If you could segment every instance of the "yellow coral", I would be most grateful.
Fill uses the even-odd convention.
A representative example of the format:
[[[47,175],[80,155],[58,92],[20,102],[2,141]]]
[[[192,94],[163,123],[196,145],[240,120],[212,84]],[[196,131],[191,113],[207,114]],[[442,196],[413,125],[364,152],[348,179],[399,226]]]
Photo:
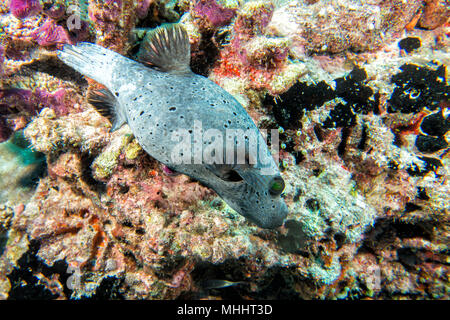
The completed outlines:
[[[133,160],[135,159],[141,154],[142,150],[141,146],[138,143],[136,139],[135,139],[130,143],[128,145],[125,151],[125,155],[128,160]]]

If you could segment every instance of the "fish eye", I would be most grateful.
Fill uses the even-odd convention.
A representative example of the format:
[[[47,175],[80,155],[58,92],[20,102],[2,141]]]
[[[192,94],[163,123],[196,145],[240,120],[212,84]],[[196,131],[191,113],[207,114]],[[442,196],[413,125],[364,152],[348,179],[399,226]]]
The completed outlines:
[[[269,185],[269,191],[271,195],[275,196],[280,195],[283,191],[285,187],[285,185],[284,180],[280,177],[276,177],[272,179]]]

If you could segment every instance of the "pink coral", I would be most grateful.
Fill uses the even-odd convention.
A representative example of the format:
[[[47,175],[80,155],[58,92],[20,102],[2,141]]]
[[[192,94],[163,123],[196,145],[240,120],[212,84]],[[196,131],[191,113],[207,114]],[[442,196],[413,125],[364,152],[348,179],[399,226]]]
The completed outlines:
[[[11,88],[7,89],[0,89],[0,142],[7,140],[13,131],[23,128],[27,122],[26,119],[35,116],[42,108],[47,107],[52,108],[57,116],[67,115],[72,109],[72,103],[66,89],[62,88],[52,93],[40,88],[32,90],[24,89]]]
[[[223,26],[229,23],[234,16],[236,11],[235,9],[225,8],[220,5],[214,0],[197,0],[195,3],[191,13],[193,16],[200,19],[200,21],[206,21],[214,28],[218,28]]]
[[[10,5],[10,10],[11,12],[16,18],[23,19],[33,15],[41,11],[42,10],[42,6],[40,4],[39,0],[11,0]]]
[[[272,88],[270,84],[275,75],[282,70],[286,66],[289,48],[288,42],[283,39],[274,39],[266,36],[266,29],[270,21],[274,11],[274,6],[270,3],[250,3],[239,11],[233,26],[233,37],[231,40],[230,45],[225,47],[220,53],[220,58],[212,72],[218,77],[235,77],[244,78],[248,80],[252,88],[257,89],[265,88],[271,90]]]
[[[39,45],[44,46],[49,46],[59,44],[71,43],[70,37],[67,31],[61,26],[57,25],[54,20],[47,20],[42,26],[32,33],[32,37]]]
[[[80,28],[71,30],[71,35],[64,27],[57,24],[56,21],[52,19],[48,19],[36,30],[30,35],[39,45],[44,46],[49,46],[65,44],[73,44],[80,41],[86,39],[89,33],[88,30],[88,23],[84,21],[80,21]]]

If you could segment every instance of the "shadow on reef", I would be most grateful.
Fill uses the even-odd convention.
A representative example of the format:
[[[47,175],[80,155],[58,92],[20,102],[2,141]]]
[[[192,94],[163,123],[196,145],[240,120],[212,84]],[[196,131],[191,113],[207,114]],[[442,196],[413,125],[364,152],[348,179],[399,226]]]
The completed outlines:
[[[276,267],[267,270],[262,274],[248,278],[248,274],[252,273],[251,270],[245,270],[250,266],[244,259],[237,260],[227,260],[220,264],[215,264],[203,262],[196,265],[191,274],[194,283],[197,290],[193,290],[185,293],[178,297],[180,299],[199,299],[203,298],[238,299],[271,299],[296,300],[304,298],[314,290],[314,285],[310,280],[300,277],[296,271],[296,268]],[[220,284],[215,288],[205,287],[206,283]],[[223,287],[219,286],[222,282],[227,284]]]
[[[11,288],[8,295],[8,300],[41,300],[56,299],[58,296],[52,293],[44,284],[40,283],[40,279],[35,275],[39,273],[48,278],[49,278],[53,275],[59,275],[60,283],[64,285],[64,292],[67,297],[70,297],[72,291],[67,287],[66,282],[70,275],[67,271],[68,270],[68,266],[66,262],[61,260],[55,262],[53,266],[46,265],[37,255],[40,245],[38,241],[31,241],[27,252],[23,254],[21,258],[17,261],[17,265],[7,277],[8,277],[11,284]]]
[[[87,89],[88,83],[84,77],[73,69],[65,64],[60,60],[55,57],[46,57],[41,59],[33,61],[29,64],[25,64],[19,71],[18,69],[17,75],[31,76],[33,73],[40,72],[45,73],[51,76],[61,79],[61,80],[74,82],[76,84],[82,89]]]
[[[287,220],[284,224],[288,231],[286,235],[279,235],[278,243],[283,250],[289,253],[298,254],[305,256],[309,256],[308,252],[306,251],[306,247],[308,238],[306,234],[302,230],[303,223],[295,220]]]
[[[2,226],[0,226],[0,256],[2,255],[5,249],[8,239],[8,233],[6,229]]]
[[[217,33],[212,32],[208,32],[203,34],[197,51],[192,55],[190,66],[192,71],[197,74],[208,77],[209,72],[215,62],[216,62],[219,55],[220,51],[216,44],[218,42],[222,39],[218,37]]]
[[[358,251],[358,255],[366,252],[372,254],[380,250],[395,251],[394,259],[393,263],[399,263],[410,273],[420,276],[426,276],[427,270],[423,270],[423,265],[433,266],[449,266],[447,259],[450,252],[447,248],[443,248],[434,252],[426,246],[422,247],[415,247],[414,245],[400,246],[397,243],[412,240],[411,244],[419,242],[435,242],[438,235],[436,232],[438,226],[443,223],[441,221],[424,218],[417,221],[401,221],[391,218],[379,219],[371,229],[366,232],[366,237]],[[392,298],[388,293],[381,294],[380,298]],[[405,210],[405,215],[411,211]],[[420,207],[415,210],[419,210]]]
[[[69,267],[65,260],[58,260],[52,266],[48,266],[37,256],[40,246],[39,241],[34,240],[30,242],[28,251],[18,260],[17,265],[7,277],[9,278],[11,285],[8,298],[10,300],[52,300],[60,297],[52,293],[45,285],[51,278],[56,276],[60,285],[63,286],[63,291],[67,299],[71,297],[73,290],[68,287],[72,273],[69,271]],[[121,300],[123,297],[119,289],[123,282],[123,278],[118,278],[114,276],[109,276],[102,279],[94,294],[89,297],[83,296],[79,299],[94,300]],[[88,278],[89,274],[84,275]]]

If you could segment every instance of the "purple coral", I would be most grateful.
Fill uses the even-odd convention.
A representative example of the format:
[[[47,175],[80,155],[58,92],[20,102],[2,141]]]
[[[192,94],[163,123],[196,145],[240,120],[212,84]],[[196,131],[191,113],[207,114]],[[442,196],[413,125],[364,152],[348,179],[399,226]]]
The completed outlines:
[[[32,91],[30,90],[14,88],[9,88],[7,89],[0,89],[0,100],[2,108],[0,110],[0,114],[6,115],[12,113],[12,111],[9,112],[8,110],[14,110],[20,112],[35,113],[35,104],[32,100]]]
[[[47,20],[44,24],[31,34],[33,38],[40,46],[48,46],[58,44],[71,43],[71,41],[68,32],[61,26],[57,25],[54,20]]]
[[[17,129],[11,119],[21,116],[27,117],[36,115],[43,107],[49,107],[53,109],[57,116],[67,115],[70,111],[71,102],[66,101],[66,89],[60,89],[52,93],[39,88],[32,90],[16,88],[9,88],[5,89],[0,89],[0,142],[7,140],[13,131]]]
[[[8,89],[0,89],[0,100],[3,104],[0,105],[8,105],[7,109],[12,109],[18,112],[34,115],[43,107],[50,107],[55,110],[57,115],[65,115],[69,112],[67,106],[65,106],[64,102],[66,91],[65,89],[60,89],[51,94],[47,91],[39,88],[33,90],[14,88],[10,88]],[[0,109],[0,114],[8,114],[8,112],[4,111],[2,107],[3,112]]]
[[[143,0],[138,3],[136,10],[137,15],[139,19],[143,19],[147,17],[150,5],[153,3],[153,0]]]
[[[214,0],[198,0],[195,4],[193,8],[193,12],[198,16],[209,21],[210,24],[215,28],[221,27],[229,23],[234,16],[236,11],[235,9],[225,8],[220,5]]]
[[[68,43],[72,44],[84,40],[88,36],[89,32],[88,27],[88,23],[84,21],[80,21],[80,28],[71,30],[71,34],[63,27],[57,24],[54,20],[49,19],[35,31],[32,34],[33,39],[41,46],[49,46]]]
[[[10,10],[11,12],[16,18],[23,19],[33,15],[41,11],[42,7],[39,1],[40,0],[11,0],[10,5]]]

